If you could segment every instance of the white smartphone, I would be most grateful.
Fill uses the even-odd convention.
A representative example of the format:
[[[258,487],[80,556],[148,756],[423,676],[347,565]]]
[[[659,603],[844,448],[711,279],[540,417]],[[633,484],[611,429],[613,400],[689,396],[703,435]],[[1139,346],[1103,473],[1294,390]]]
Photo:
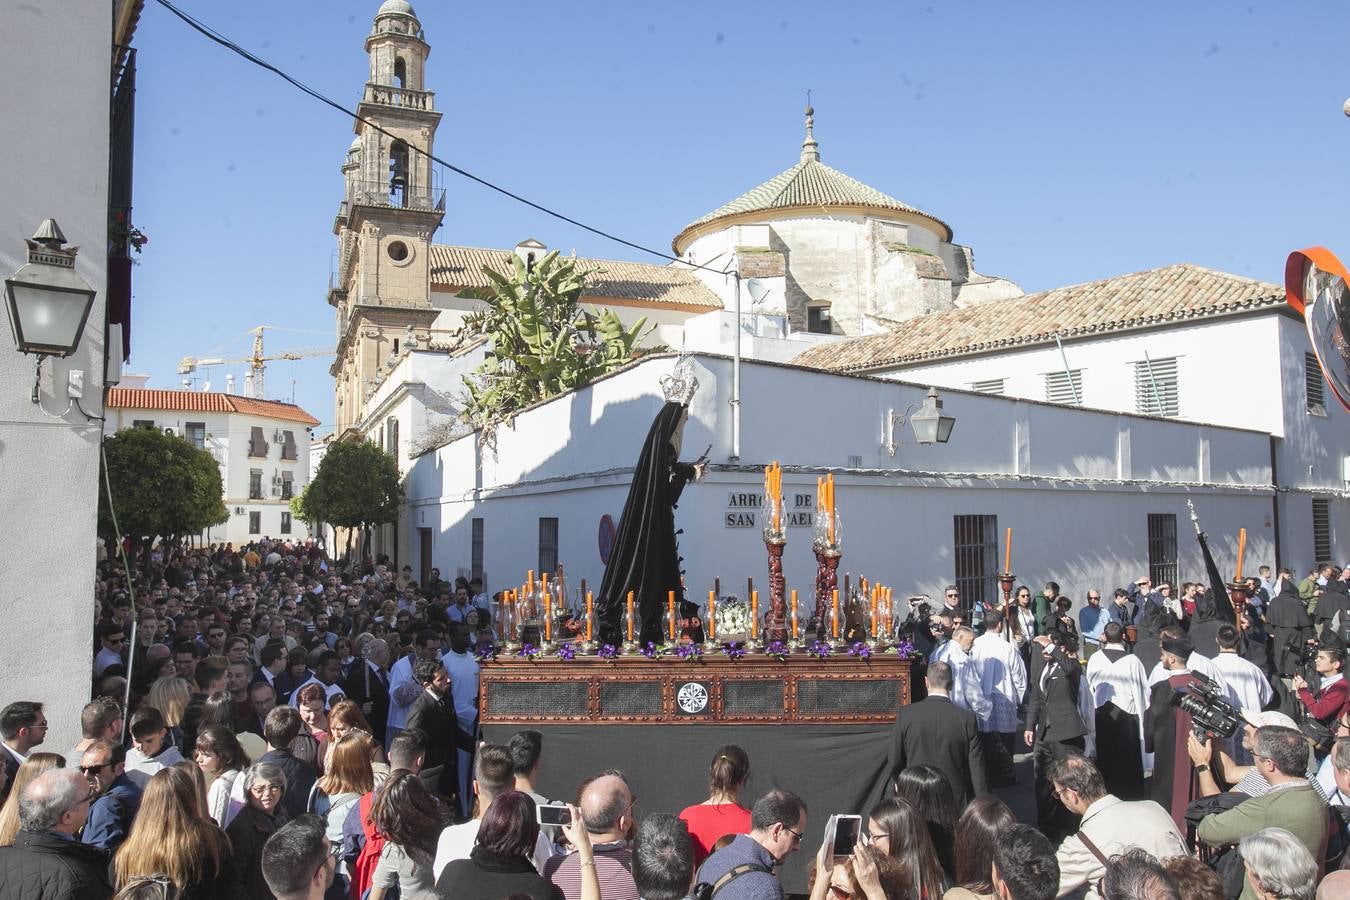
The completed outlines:
[[[572,820],[569,808],[564,804],[539,804],[537,808],[538,824],[548,826],[560,826],[570,824]]]
[[[831,847],[831,855],[836,858],[847,857],[852,855],[860,837],[861,831],[861,816],[857,814],[833,814],[828,821],[826,829],[826,837]]]

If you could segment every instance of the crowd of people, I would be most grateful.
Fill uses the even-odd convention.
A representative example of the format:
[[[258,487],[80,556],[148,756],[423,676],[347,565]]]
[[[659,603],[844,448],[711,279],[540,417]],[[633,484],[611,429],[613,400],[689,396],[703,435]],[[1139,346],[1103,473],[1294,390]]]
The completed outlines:
[[[552,800],[539,793],[548,750],[540,731],[521,730],[499,744],[485,743],[478,725],[478,643],[492,638],[490,599],[475,580],[414,579],[410,567],[335,565],[313,544],[264,541],[241,548],[157,549],[128,570],[115,556],[99,562],[91,701],[81,710],[79,742],[62,754],[45,742],[49,724],[41,699],[16,699],[0,709],[0,899],[399,898],[547,898],[625,900],[781,898],[780,865],[805,849],[811,900],[1047,899],[1064,896],[1128,900],[1325,900],[1350,894],[1350,687],[1342,677],[1350,628],[1350,570],[1325,565],[1298,582],[1287,570],[1232,584],[1135,584],[1073,602],[1055,584],[1015,590],[1008,603],[967,603],[949,586],[939,607],[915,604],[906,624],[924,691],[897,714],[889,773],[879,801],[857,814],[856,839],[838,810],[810,810],[789,784],[747,797],[751,759],[736,743],[709,749],[707,792],[682,810],[639,810],[630,771],[600,770],[573,784],[555,771],[546,781],[567,791]],[[1021,822],[993,789],[1013,786],[1023,752],[1030,754],[1036,821]],[[802,847],[809,817],[828,822],[820,847]]]

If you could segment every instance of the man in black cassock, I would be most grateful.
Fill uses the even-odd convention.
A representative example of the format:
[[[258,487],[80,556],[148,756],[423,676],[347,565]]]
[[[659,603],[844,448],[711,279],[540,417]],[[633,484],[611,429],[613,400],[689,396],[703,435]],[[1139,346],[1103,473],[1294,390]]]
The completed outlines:
[[[1267,616],[1273,639],[1273,654],[1276,671],[1283,682],[1282,701],[1293,695],[1289,688],[1291,677],[1299,671],[1300,659],[1300,648],[1314,637],[1313,623],[1292,579],[1292,573],[1286,575],[1287,569],[1280,569],[1279,590],[1271,602]],[[1281,709],[1287,706],[1282,702]],[[1291,708],[1297,709],[1296,703]]]
[[[594,608],[601,642],[617,645],[626,638],[626,606],[628,593],[633,591],[635,603],[635,638],[641,643],[665,643],[669,591],[674,591],[678,610],[683,615],[685,599],[673,512],[687,482],[702,476],[702,463],[686,464],[679,462],[683,430],[688,414],[688,404],[698,386],[691,367],[685,361],[677,365],[675,374],[661,379],[666,401],[652,423],[639,457]]]
[[[1186,828],[1185,815],[1187,804],[1199,794],[1187,747],[1192,718],[1178,703],[1195,680],[1187,668],[1187,660],[1195,649],[1187,637],[1175,638],[1166,636],[1161,639],[1161,660],[1169,675],[1168,679],[1157,683],[1152,688],[1145,718],[1145,751],[1154,753],[1154,767],[1149,797],[1167,810],[1184,835]]]

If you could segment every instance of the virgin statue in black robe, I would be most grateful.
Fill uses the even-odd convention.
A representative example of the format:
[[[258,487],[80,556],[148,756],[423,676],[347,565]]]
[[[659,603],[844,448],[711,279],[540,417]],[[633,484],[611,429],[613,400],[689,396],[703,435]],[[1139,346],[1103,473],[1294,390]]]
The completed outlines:
[[[668,400],[659,411],[648,432],[639,457],[595,605],[595,614],[600,641],[618,646],[626,637],[626,604],[629,591],[634,593],[635,614],[634,637],[641,643],[667,643],[666,615],[670,591],[675,591],[677,616],[683,614],[685,598],[673,511],[687,482],[702,476],[701,464],[679,463],[683,429],[688,413],[687,404],[697,383],[688,369],[681,373],[677,365],[676,378],[662,379]]]

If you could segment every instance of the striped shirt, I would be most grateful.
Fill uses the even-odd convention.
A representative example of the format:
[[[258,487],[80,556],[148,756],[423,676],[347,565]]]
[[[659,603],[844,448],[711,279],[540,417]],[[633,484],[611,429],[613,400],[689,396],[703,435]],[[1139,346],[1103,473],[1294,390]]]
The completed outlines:
[[[631,845],[628,840],[594,845],[593,849],[600,894],[605,900],[639,900],[639,895],[631,873],[632,857]],[[550,858],[544,867],[543,876],[561,891],[567,900],[580,900],[582,892],[580,865],[576,852]]]

